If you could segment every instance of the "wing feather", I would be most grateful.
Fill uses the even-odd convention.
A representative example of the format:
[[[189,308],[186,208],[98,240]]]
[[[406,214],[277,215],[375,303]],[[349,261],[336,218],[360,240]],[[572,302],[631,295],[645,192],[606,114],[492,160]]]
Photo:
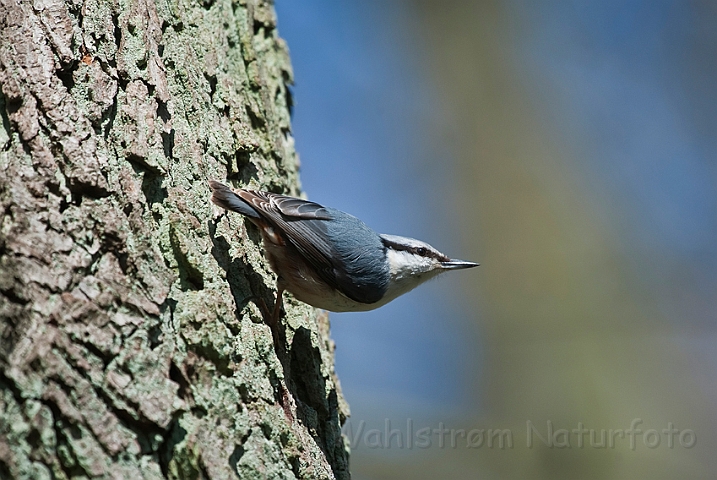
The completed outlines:
[[[254,218],[260,217],[279,231],[313,268],[322,280],[351,299],[363,303],[374,303],[383,296],[388,282],[388,271],[382,272],[381,281],[376,285],[374,270],[366,271],[359,266],[366,262],[357,263],[356,259],[368,255],[374,255],[379,262],[383,257],[383,246],[377,235],[358,219],[349,215],[307,200],[267,192],[240,189],[235,192],[216,181],[211,183],[215,194],[214,201],[225,208],[229,208]],[[347,232],[352,231],[351,241],[347,242]],[[340,219],[335,225],[326,221]],[[247,206],[239,206],[240,202],[245,202]]]
[[[316,203],[296,198],[265,192],[250,190],[239,190],[239,196],[257,210],[265,219],[278,228],[290,242],[314,268],[321,278],[333,288],[344,292],[336,276],[334,263],[331,259],[336,257],[336,252],[328,236],[325,221],[332,218],[328,211],[322,206]]]

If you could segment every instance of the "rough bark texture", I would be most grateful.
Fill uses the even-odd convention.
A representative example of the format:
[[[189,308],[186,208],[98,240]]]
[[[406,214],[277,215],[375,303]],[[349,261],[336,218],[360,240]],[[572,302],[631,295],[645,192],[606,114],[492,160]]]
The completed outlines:
[[[0,478],[348,478],[347,450],[339,428],[347,413],[333,370],[333,353],[327,317],[288,298],[277,347],[257,303],[273,304],[274,279],[264,259],[258,232],[235,215],[226,216],[208,203],[210,178],[292,194],[298,194],[298,162],[290,135],[288,83],[292,77],[287,49],[277,34],[273,5],[245,1],[125,0],[0,0],[0,395]]]

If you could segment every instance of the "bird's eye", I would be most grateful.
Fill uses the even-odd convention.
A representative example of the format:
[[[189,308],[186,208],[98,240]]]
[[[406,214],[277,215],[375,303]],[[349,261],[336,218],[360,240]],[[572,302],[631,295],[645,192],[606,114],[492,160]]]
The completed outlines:
[[[427,249],[423,247],[419,247],[417,250],[417,254],[421,256],[425,256],[427,253]]]

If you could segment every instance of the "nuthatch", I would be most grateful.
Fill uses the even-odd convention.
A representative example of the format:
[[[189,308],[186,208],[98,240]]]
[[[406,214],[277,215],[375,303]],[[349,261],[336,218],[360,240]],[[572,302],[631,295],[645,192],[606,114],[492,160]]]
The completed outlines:
[[[301,199],[267,192],[239,189],[236,193],[222,183],[209,181],[213,194],[210,200],[220,207],[237,212],[245,216],[260,229],[271,269],[278,275],[275,309],[277,320],[283,291],[288,290],[299,300],[315,307],[335,312],[372,310],[381,306],[445,271],[475,267],[477,263],[451,259],[426,243],[410,238],[376,233],[358,218],[343,212]]]

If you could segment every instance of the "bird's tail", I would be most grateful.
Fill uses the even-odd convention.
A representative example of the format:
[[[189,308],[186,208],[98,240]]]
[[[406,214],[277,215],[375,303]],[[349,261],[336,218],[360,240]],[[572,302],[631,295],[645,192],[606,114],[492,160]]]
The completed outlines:
[[[212,202],[218,206],[225,209],[237,212],[250,218],[259,219],[261,217],[257,211],[243,200],[227,186],[219,182],[210,179],[209,184],[213,192],[211,199]]]

